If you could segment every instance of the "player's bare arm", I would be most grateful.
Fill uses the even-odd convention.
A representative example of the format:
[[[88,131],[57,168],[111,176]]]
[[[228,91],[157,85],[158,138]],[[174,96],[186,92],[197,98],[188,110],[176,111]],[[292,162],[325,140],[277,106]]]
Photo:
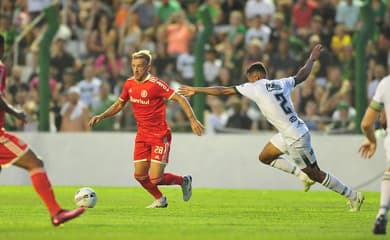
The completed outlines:
[[[312,50],[312,51],[304,66],[299,70],[295,77],[295,83],[296,85],[306,80],[310,73],[312,69],[314,63],[319,57],[322,49],[322,45],[321,44],[317,44]]]
[[[174,93],[174,95],[170,98],[173,100],[179,103],[186,115],[190,122],[192,130],[195,134],[199,136],[202,135],[202,134],[204,130],[204,126],[199,122],[190,105],[186,98],[181,95]]]
[[[238,93],[234,87],[215,86],[209,87],[196,87],[186,86],[184,85],[180,87],[178,92],[182,95],[188,97],[189,97],[197,93],[203,93],[205,94],[218,96],[223,95],[231,95],[238,94]]]
[[[387,121],[386,114],[384,110],[382,110],[381,115],[380,113],[379,121],[382,128],[386,130],[387,128]]]
[[[89,120],[89,126],[91,127],[95,124],[106,118],[111,117],[115,115],[123,109],[126,104],[127,103],[121,100],[119,98],[115,103],[110,106],[106,111],[101,114],[94,116]]]
[[[0,97],[0,108],[1,110],[14,116],[20,120],[24,122],[26,122],[26,116],[24,112],[15,108],[10,104],[8,102],[1,94]]]
[[[361,129],[366,138],[365,142],[360,146],[359,151],[362,157],[365,158],[371,158],[374,154],[376,150],[376,141],[374,125],[375,120],[378,118],[380,112],[370,107],[369,107],[366,112],[362,120],[361,125]]]

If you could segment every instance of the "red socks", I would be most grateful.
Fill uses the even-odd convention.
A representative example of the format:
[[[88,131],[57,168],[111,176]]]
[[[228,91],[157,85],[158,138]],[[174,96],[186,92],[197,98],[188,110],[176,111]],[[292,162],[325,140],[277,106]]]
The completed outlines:
[[[40,169],[34,169],[34,170],[30,172],[30,176],[33,187],[44,203],[49,211],[51,216],[52,216],[59,212],[61,209],[55,198],[54,193],[52,189],[51,184],[44,169],[42,168]]]
[[[141,184],[143,188],[149,192],[155,199],[158,199],[162,197],[162,193],[161,192],[158,188],[157,185],[153,184],[150,180],[149,176],[147,175],[135,175],[136,180]]]
[[[181,176],[175,175],[171,173],[164,173],[164,174],[161,181],[157,184],[160,185],[182,185],[183,183],[183,177]]]

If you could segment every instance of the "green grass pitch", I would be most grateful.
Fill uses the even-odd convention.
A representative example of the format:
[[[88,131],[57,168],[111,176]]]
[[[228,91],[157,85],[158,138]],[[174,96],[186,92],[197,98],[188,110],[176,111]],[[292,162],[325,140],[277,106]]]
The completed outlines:
[[[0,186],[0,240],[29,239],[56,239],[89,239],[93,240],[102,239],[157,239],[161,240],[190,239],[202,240],[207,239],[220,240],[233,239],[281,239],[285,240],[294,239],[363,239],[387,239],[383,236],[374,236],[371,231],[378,205],[379,193],[365,192],[366,200],[360,212],[349,212],[344,198],[333,192],[327,191],[314,191],[310,192],[292,191],[260,190],[204,189],[195,188],[192,199],[188,202],[183,202],[180,188],[168,187],[162,189],[169,201],[169,206],[165,209],[145,209],[145,206],[152,202],[152,198],[141,188],[110,187],[92,187],[97,191],[98,199],[96,207],[88,210],[82,216],[59,227],[55,228],[50,223],[48,213],[30,186]],[[55,192],[60,203],[66,208],[74,208],[73,196],[78,187],[55,187]]]

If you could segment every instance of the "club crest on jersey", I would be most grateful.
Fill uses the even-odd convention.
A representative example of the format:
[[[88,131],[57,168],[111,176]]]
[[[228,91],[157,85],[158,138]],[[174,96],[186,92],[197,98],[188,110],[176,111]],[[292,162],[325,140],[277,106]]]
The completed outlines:
[[[277,90],[281,90],[282,88],[279,84],[273,83],[267,83],[266,85],[267,91],[271,92]]]
[[[147,98],[148,92],[146,90],[142,90],[141,93],[141,97],[145,98],[146,96]]]

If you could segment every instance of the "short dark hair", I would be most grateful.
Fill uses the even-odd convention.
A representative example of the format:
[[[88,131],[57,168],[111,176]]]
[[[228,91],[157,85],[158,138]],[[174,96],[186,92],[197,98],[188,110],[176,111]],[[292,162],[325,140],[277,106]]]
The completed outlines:
[[[267,77],[268,73],[266,68],[264,64],[265,63],[263,63],[259,61],[254,63],[253,63],[247,68],[246,73],[247,74],[249,74],[256,71],[260,72],[264,77]]]

